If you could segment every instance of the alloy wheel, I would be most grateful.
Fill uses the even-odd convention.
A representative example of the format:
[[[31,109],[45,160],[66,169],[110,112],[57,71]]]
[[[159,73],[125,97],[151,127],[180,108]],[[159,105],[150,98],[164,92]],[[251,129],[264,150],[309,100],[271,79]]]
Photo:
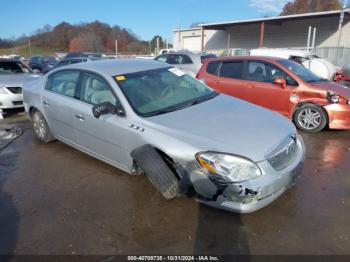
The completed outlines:
[[[304,128],[308,130],[312,130],[315,129],[320,126],[322,119],[320,112],[319,113],[316,109],[310,108],[306,108],[302,110],[301,110],[298,116],[298,121],[300,125]]]
[[[36,134],[39,138],[44,139],[46,134],[46,124],[44,119],[39,112],[35,112],[33,118],[33,124],[34,130]]]

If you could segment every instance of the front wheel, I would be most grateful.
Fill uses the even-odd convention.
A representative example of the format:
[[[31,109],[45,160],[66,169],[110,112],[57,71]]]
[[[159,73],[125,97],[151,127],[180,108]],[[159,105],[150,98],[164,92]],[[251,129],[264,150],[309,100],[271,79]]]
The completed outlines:
[[[294,117],[294,122],[297,127],[301,130],[305,132],[313,133],[318,132],[322,130],[326,127],[328,121],[327,118],[327,114],[320,106],[313,104],[305,104],[297,109],[295,112]]]
[[[35,110],[32,115],[32,119],[33,127],[35,135],[40,141],[44,143],[48,143],[54,140],[54,138],[46,121],[44,117],[39,111]]]

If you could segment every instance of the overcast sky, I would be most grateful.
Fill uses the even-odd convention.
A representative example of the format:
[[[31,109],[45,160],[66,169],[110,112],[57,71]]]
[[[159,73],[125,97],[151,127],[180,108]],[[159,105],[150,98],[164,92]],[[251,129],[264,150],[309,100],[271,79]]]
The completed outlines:
[[[187,28],[194,22],[218,22],[222,21],[246,19],[277,15],[288,0],[29,0],[7,0],[1,1],[0,30],[0,37],[4,38],[17,37],[23,34],[31,34],[37,29],[41,28],[47,24],[53,26],[63,21],[71,23],[90,22],[96,20],[110,24],[129,28],[143,40],[148,40],[158,34],[172,41],[172,30],[176,28],[179,20],[181,28]]]

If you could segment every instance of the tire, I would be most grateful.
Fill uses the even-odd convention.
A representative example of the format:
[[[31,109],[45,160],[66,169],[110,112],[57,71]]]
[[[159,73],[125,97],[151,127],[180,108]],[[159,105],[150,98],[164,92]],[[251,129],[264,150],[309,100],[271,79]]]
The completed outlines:
[[[134,150],[131,154],[133,158],[136,162],[141,168],[152,184],[163,196],[167,200],[174,198],[178,195],[179,189],[179,182],[177,178],[171,169],[170,169],[161,156],[153,147],[147,145]]]
[[[294,114],[293,119],[294,122],[298,129],[299,129],[305,132],[312,133],[319,132],[323,130],[326,126],[328,123],[328,117],[326,112],[319,106],[314,104],[308,103],[309,104],[305,104],[297,109]]]
[[[32,114],[32,121],[34,133],[36,137],[40,142],[45,143],[49,143],[56,139],[53,136],[47,123],[47,122],[44,117],[38,110],[34,110]]]

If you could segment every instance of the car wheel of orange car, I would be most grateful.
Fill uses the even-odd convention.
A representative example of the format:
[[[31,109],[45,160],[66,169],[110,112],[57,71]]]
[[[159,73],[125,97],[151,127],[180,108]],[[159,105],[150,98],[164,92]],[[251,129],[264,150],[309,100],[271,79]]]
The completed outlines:
[[[301,130],[305,132],[310,132],[310,133],[322,131],[326,126],[328,121],[327,114],[320,106],[314,104],[308,103],[309,104],[305,104],[297,109],[294,114],[294,119],[293,119],[296,126]]]

